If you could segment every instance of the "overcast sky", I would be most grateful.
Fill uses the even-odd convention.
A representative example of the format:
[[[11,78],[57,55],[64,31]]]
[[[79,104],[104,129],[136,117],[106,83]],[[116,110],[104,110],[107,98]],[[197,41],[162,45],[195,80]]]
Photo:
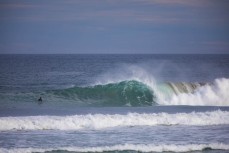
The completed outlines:
[[[213,53],[217,54],[224,53],[229,53],[229,0],[0,0],[0,53],[27,53],[31,54],[48,53],[52,54],[59,53],[150,53],[154,54],[191,53]]]

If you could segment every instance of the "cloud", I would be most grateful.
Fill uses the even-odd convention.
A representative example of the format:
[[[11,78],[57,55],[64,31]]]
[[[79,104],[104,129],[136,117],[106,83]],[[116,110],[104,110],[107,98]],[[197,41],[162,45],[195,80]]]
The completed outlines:
[[[196,8],[197,7],[218,7],[217,9],[223,8],[220,6],[213,6],[216,2],[209,0],[114,0],[86,0],[82,1],[78,0],[70,0],[66,1],[59,1],[43,3],[42,1],[16,1],[13,3],[4,3],[0,4],[0,8],[12,10],[7,17],[7,14],[0,15],[0,19],[5,20],[13,20],[33,22],[67,22],[102,23],[107,25],[124,24],[193,24],[202,24],[208,23],[209,25],[212,23],[219,23],[223,24],[229,20],[225,20],[229,15],[216,16],[212,15],[208,15],[209,11],[216,9]],[[227,14],[227,10],[224,14]]]
[[[205,7],[213,4],[213,1],[211,0],[135,0],[135,2],[138,2],[150,4],[155,4],[175,6],[182,6],[197,7]]]
[[[229,41],[222,41],[216,40],[214,41],[207,41],[201,42],[202,46],[202,48],[205,48],[209,50],[209,49],[212,50],[225,53],[229,53]]]
[[[228,49],[229,52],[229,41],[204,41],[206,42],[202,42],[202,44],[207,46],[219,48],[219,47],[222,48]]]
[[[113,3],[110,7],[110,3],[100,5],[105,5],[101,8],[91,7],[89,10],[87,7],[88,4],[84,2],[79,3],[79,1],[66,1],[62,3],[66,5],[61,5],[58,2],[53,5],[47,4],[48,5],[40,4],[16,3],[10,3],[0,4],[1,11],[3,9],[8,10],[8,14],[6,13],[1,15],[1,19],[7,20],[12,19],[10,20],[29,21],[33,22],[62,21],[89,21],[94,22],[103,20],[107,22],[116,22],[125,23],[132,22],[130,23],[137,22],[159,22],[165,23],[163,22],[173,21],[170,19],[168,20],[162,16],[157,13],[156,15],[152,15],[152,12],[146,11],[141,9],[129,7],[130,6],[123,6],[122,2],[117,8]],[[82,8],[77,5],[83,5],[87,5]],[[71,6],[65,4],[69,4],[71,2]],[[74,10],[72,7],[75,5]],[[106,7],[110,8],[112,9],[107,9]],[[97,1],[98,5],[100,3]]]
[[[0,8],[1,10],[4,9],[8,10],[13,9],[26,9],[37,8],[40,6],[36,5],[27,3],[0,3]]]
[[[26,51],[24,50],[28,51],[32,49],[32,45],[31,43],[19,42],[13,42],[11,43],[6,43],[8,44],[4,43],[5,44],[1,43],[0,46],[0,53],[3,54],[1,53],[5,54],[10,53],[14,53],[18,51]]]

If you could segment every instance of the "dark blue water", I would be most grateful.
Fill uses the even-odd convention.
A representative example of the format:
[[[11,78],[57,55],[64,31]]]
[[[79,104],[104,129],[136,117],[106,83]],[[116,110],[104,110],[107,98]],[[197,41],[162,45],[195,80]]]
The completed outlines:
[[[102,152],[138,152],[162,152],[166,151],[179,152],[228,152],[229,148],[229,124],[228,120],[229,116],[229,55],[0,55],[0,152],[43,152],[47,151],[54,152]],[[37,101],[41,97],[43,101]]]
[[[128,69],[132,66],[137,66],[145,70],[157,80],[164,81],[175,81],[179,82],[184,81],[195,82],[193,81],[203,82],[212,81],[217,78],[229,77],[229,69],[228,65],[229,61],[229,55],[0,55],[0,67],[1,65],[0,74],[1,92],[8,91],[21,91],[42,90],[65,87],[69,85],[83,86],[93,84],[97,81],[100,81],[99,77],[101,77],[110,72],[113,76],[122,75],[116,73],[123,73],[123,75],[129,74]]]

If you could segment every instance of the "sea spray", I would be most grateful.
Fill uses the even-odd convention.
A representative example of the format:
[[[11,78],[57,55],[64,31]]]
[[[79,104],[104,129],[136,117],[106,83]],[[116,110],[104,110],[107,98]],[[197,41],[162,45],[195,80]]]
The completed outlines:
[[[139,65],[133,65],[125,64],[113,70],[107,72],[99,76],[95,82],[96,82],[95,85],[104,85],[112,83],[116,83],[124,81],[132,81],[132,80],[143,83],[144,84],[153,92],[154,97],[153,102],[160,101],[158,100],[163,99],[163,94],[160,93],[157,88],[158,88],[157,82],[155,79],[153,74],[151,73],[150,68],[146,68],[146,66],[143,67]]]

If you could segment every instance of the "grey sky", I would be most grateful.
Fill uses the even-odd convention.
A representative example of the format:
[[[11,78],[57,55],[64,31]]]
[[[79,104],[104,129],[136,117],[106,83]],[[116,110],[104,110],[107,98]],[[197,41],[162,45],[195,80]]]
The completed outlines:
[[[28,53],[32,54],[45,53],[125,53],[199,53],[229,53],[229,1],[225,0],[48,0],[41,0],[37,1],[25,0],[0,0],[0,53]]]

